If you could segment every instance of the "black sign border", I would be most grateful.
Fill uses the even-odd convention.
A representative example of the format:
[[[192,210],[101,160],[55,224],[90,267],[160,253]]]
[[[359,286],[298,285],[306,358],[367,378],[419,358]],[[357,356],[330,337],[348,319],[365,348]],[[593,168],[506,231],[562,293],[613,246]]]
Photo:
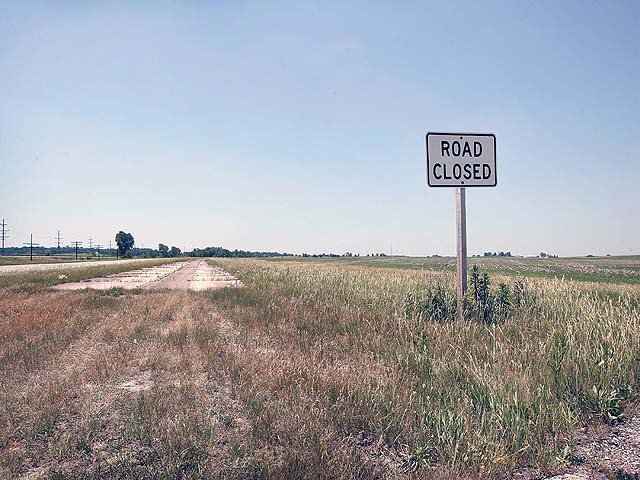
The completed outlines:
[[[427,165],[426,174],[428,186],[432,188],[489,188],[497,186],[497,157],[496,138],[495,134],[481,133],[462,133],[440,132],[428,132],[426,135],[426,147]],[[494,149],[494,153],[495,181],[493,185],[431,185],[429,177],[429,154],[428,141],[429,135],[441,135],[466,136],[493,137]]]

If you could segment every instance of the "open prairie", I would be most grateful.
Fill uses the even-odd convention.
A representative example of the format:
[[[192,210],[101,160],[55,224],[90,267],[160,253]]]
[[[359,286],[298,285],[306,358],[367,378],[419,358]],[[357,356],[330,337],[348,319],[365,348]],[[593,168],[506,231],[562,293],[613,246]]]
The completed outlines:
[[[636,255],[622,256],[555,258],[521,257],[477,257],[469,258],[469,267],[476,265],[484,271],[504,276],[517,277],[523,276],[532,277],[557,278],[576,280],[617,283],[640,284],[640,256]],[[456,257],[417,257],[383,256],[379,257],[296,258],[297,261],[312,262],[326,262],[386,268],[418,270],[447,271],[455,273],[456,268]],[[282,259],[272,259],[272,261],[285,261]]]
[[[51,286],[115,272],[123,266],[40,272],[0,277],[0,477],[5,478],[463,478],[540,478],[563,470],[593,478],[639,474],[640,462],[634,404],[640,395],[640,289],[636,258],[617,265],[618,259],[505,259],[496,265],[477,259],[490,274],[487,293],[494,303],[480,311],[471,297],[466,320],[456,320],[454,278],[448,263],[425,266],[426,259],[362,258],[345,261],[222,259],[210,263],[243,281],[244,287],[206,291],[158,289],[54,290]]]

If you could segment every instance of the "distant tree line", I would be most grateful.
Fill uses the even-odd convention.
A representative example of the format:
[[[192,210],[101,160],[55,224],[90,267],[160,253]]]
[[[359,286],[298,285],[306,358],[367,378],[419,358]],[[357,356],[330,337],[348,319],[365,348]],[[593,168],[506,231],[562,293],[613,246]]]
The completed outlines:
[[[121,230],[115,236],[116,249],[103,249],[79,247],[77,253],[84,257],[97,257],[98,254],[116,256],[123,258],[173,258],[182,256],[195,257],[219,257],[236,258],[259,257],[287,257],[296,256],[318,258],[358,257],[361,255],[348,252],[342,254],[328,253],[313,254],[305,253],[298,255],[287,253],[260,251],[231,250],[221,247],[207,247],[202,249],[196,248],[189,252],[182,252],[180,248],[160,243],[157,249],[136,247],[134,236]],[[36,247],[34,253],[41,256],[47,256],[59,254],[63,255],[76,254],[76,247],[66,246],[61,248],[51,247]],[[5,247],[5,255],[12,255],[23,256],[29,254],[29,247]],[[385,257],[386,253],[368,253],[366,257]]]
[[[174,246],[168,247],[168,246],[161,243],[160,243],[158,247],[158,250],[159,256],[167,258],[174,258],[180,256],[182,252],[180,248]]]
[[[330,258],[353,257],[359,257],[359,254],[354,254],[350,252],[345,252],[344,254],[328,253],[313,254],[307,253],[302,253],[300,256],[304,258]]]
[[[511,252],[505,252],[502,251],[498,252],[484,252],[483,256],[486,257],[510,257],[512,256]]]
[[[84,257],[95,257],[99,254],[105,256],[118,256],[126,258],[173,258],[182,256],[195,257],[220,257],[237,258],[260,257],[289,257],[324,258],[360,257],[359,254],[348,252],[342,254],[328,253],[313,254],[309,253],[296,254],[275,252],[232,250],[221,247],[207,247],[203,249],[196,248],[191,251],[184,252],[176,246],[170,246],[160,243],[157,249],[136,247],[127,241],[122,248],[102,248],[98,252],[98,248],[78,247],[78,254]],[[39,256],[64,255],[70,255],[75,254],[75,247],[67,246],[61,246],[59,250],[57,247],[34,247],[34,254]],[[22,256],[29,255],[29,246],[22,247],[5,247],[5,256]],[[386,253],[375,253],[365,255],[369,257],[386,257]]]
[[[316,258],[329,258],[352,257],[358,257],[361,255],[348,252],[342,254],[330,253],[307,253],[297,254],[274,252],[251,251],[237,250],[231,250],[221,247],[207,247],[203,249],[197,248],[190,252],[186,252],[185,255],[195,257],[228,257],[232,258],[253,257],[293,257]],[[366,256],[387,256],[383,253],[377,253]]]
[[[231,250],[221,247],[207,247],[203,249],[196,248],[189,252],[185,253],[185,255],[193,257],[217,257],[236,258],[259,257],[273,257],[294,256],[288,253],[271,252],[247,251],[235,249],[236,250]]]

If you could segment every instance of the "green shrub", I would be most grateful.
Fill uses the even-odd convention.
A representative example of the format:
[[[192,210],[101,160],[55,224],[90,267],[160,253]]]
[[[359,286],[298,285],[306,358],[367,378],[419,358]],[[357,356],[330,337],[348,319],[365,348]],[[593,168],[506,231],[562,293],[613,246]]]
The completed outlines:
[[[516,279],[511,289],[506,283],[501,282],[497,285],[497,289],[492,290],[490,277],[487,272],[480,273],[478,268],[475,264],[470,272],[469,287],[466,298],[466,316],[479,320],[486,324],[504,323],[515,311],[527,309],[535,305],[535,297],[527,291],[524,282]]]
[[[455,319],[457,311],[457,300],[455,292],[441,284],[438,284],[434,286],[430,286],[423,294],[411,293],[407,294],[405,301],[405,314],[410,317],[418,317],[421,319],[439,322],[447,322]]]

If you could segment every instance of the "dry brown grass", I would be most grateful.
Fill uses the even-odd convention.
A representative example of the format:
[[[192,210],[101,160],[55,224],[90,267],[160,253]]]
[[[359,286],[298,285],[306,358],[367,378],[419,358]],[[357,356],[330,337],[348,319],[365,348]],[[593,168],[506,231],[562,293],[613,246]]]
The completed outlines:
[[[0,406],[0,477],[61,478],[111,477],[116,478],[144,478],[205,477],[218,474],[231,475],[253,471],[253,465],[228,453],[229,445],[242,444],[246,422],[236,400],[231,397],[228,374],[215,360],[224,356],[217,318],[205,296],[186,293],[164,292],[116,296],[95,292],[43,292],[34,298],[18,294],[2,297],[2,342],[0,346],[2,395]]]
[[[539,279],[527,284],[539,297],[533,309],[519,312],[503,324],[489,326],[474,322],[435,323],[405,314],[405,295],[435,283],[449,284],[451,274],[348,266],[230,260],[221,263],[245,280],[246,288],[204,292],[145,291],[63,292],[46,290],[34,276],[28,286],[0,285],[0,478],[472,478],[508,477],[518,468],[528,465],[543,471],[561,466],[569,459],[565,450],[571,431],[593,415],[607,414],[609,389],[625,386],[627,396],[620,404],[638,397],[640,379],[638,328],[638,288],[633,286],[587,285]]]

